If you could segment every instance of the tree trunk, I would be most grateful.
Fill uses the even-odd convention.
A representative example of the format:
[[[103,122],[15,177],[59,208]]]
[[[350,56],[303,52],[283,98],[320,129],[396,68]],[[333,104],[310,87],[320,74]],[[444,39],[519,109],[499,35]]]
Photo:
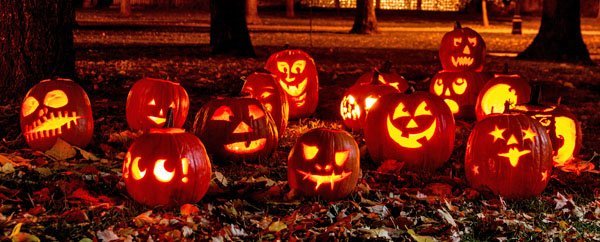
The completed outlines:
[[[417,4],[416,8],[418,11],[422,10],[422,0],[417,0],[416,6]]]
[[[334,0],[335,10],[336,8],[336,14],[339,15],[340,15],[341,5],[341,4],[340,0]]]
[[[258,14],[258,0],[246,0],[246,20],[247,24],[262,24],[262,20],[260,18]]]
[[[377,21],[375,11],[374,0],[356,0],[356,12],[354,24],[350,32],[350,33],[365,34],[376,33],[378,32]]]
[[[131,11],[131,7],[130,0],[121,0],[120,8],[120,12],[122,16],[126,17],[130,17],[132,13]]]
[[[482,12],[483,26],[485,27],[489,27],[489,23],[487,9],[487,5],[486,0],[483,0],[481,1],[482,5]]]
[[[543,12],[540,29],[536,37],[526,50],[519,54],[517,58],[523,59],[574,62],[588,64],[593,64],[586,46],[581,35],[580,22],[580,0],[543,0]]]
[[[86,9],[93,8],[94,6],[94,4],[92,0],[83,0],[82,7],[82,8]]]
[[[294,10],[294,6],[295,2],[294,0],[286,0],[286,17],[287,17],[291,18],[295,16]]]
[[[72,0],[3,0],[0,9],[0,94],[8,94],[21,97],[26,90],[41,80],[54,77],[75,78],[75,60],[73,44],[73,26],[75,18]]]
[[[381,8],[381,0],[376,0],[375,6],[376,10],[380,10]]]
[[[242,56],[255,56],[255,54],[251,41],[245,18],[245,1],[237,1],[211,0],[210,5],[211,16],[210,39],[210,44],[213,54],[224,54]]]

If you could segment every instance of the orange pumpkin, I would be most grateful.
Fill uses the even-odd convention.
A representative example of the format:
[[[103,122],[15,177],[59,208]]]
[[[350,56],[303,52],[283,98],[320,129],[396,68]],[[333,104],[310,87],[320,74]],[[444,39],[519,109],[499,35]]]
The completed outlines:
[[[253,73],[247,77],[242,89],[242,94],[246,94],[260,101],[268,112],[270,113],[278,128],[278,131],[280,138],[283,134],[287,126],[289,114],[289,106],[286,95],[275,79],[274,75],[265,73]]]
[[[496,74],[493,78],[486,83],[480,91],[478,95],[475,110],[477,120],[481,120],[492,113],[503,113],[505,110],[505,103],[508,101],[512,110],[517,104],[524,104],[530,101],[531,88],[528,82],[520,76],[515,74]]]
[[[354,85],[356,85],[360,83],[365,84],[373,83],[372,78],[375,72],[379,72],[378,77],[379,82],[386,85],[392,86],[400,92],[404,92],[409,88],[408,81],[400,75],[396,73],[391,71],[392,64],[390,61],[386,61],[381,68],[372,70],[366,73],[359,77],[359,78]]]
[[[468,71],[456,72],[440,71],[431,79],[430,92],[438,96],[442,97],[453,113],[456,118],[475,119],[475,104],[479,93],[485,82],[480,73]]]
[[[463,28],[458,21],[454,29],[443,36],[439,51],[439,57],[444,70],[453,71],[482,71],[485,63],[486,47],[484,40],[477,32],[470,28]]]

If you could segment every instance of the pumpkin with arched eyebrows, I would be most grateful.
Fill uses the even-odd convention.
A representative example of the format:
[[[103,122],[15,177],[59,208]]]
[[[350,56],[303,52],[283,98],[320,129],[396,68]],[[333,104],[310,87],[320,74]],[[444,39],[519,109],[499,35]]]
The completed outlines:
[[[453,71],[482,71],[485,63],[486,47],[484,40],[477,32],[470,28],[463,27],[457,22],[454,30],[448,32],[443,36],[439,51],[439,57],[444,70]]]

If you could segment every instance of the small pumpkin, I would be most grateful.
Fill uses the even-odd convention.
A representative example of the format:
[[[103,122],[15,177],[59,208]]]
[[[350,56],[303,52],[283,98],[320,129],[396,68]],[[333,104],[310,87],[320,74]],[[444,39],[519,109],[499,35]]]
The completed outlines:
[[[346,91],[340,104],[340,113],[342,117],[344,125],[349,128],[355,130],[359,130],[363,127],[367,114],[370,109],[381,96],[392,93],[400,93],[397,89],[392,86],[382,83],[379,77],[379,72],[375,71],[369,83],[362,83],[358,82]]]
[[[167,80],[148,78],[143,78],[135,83],[130,90],[127,98],[126,107],[126,117],[129,127],[134,130],[147,130],[153,128],[161,128],[165,125],[166,119],[166,113],[169,108],[172,108],[173,114],[174,127],[182,127],[186,120],[189,108],[189,98],[185,89],[178,83]]]
[[[546,187],[551,175],[553,165],[552,158],[552,146],[550,138],[543,127],[536,121],[525,115],[516,113],[490,115],[476,124],[471,133],[468,140],[465,158],[465,167],[466,177],[472,187],[480,189],[488,189],[498,195],[511,199],[518,199],[538,196]]]
[[[286,93],[290,108],[289,118],[295,118],[306,117],[314,113],[318,104],[318,94],[319,86],[317,69],[313,58],[305,52],[301,50],[285,50],[272,54],[266,62],[265,69],[269,71],[276,76],[277,81]]]
[[[503,113],[505,110],[505,104],[508,100],[511,109],[520,104],[524,104],[530,101],[531,88],[528,82],[519,75],[513,74],[497,74],[485,84],[480,91],[477,98],[475,109],[477,120],[481,120],[485,117],[493,113]]]
[[[278,145],[278,133],[276,125],[271,116],[257,99],[245,97],[243,98],[220,98],[207,102],[197,113],[193,127],[194,133],[202,140],[204,140],[208,152],[214,156],[214,159],[240,161],[244,160],[251,161],[269,157]]]
[[[485,83],[485,81],[479,72],[466,71],[452,72],[442,70],[435,75],[431,80],[430,87],[430,92],[438,96],[442,97],[451,110],[455,117],[470,119],[475,119],[475,105],[479,92]]]
[[[242,94],[246,94],[260,101],[268,112],[270,113],[278,128],[278,131],[280,138],[283,134],[287,126],[289,115],[289,104],[286,95],[275,79],[274,75],[265,73],[253,73],[247,77],[242,89]]]
[[[85,91],[76,83],[71,80],[58,78],[59,79],[44,80],[32,87],[27,93],[21,106],[20,119],[20,126],[27,143],[32,149],[44,151],[53,147],[59,138],[74,146],[84,147],[89,144],[93,136],[94,122],[92,115],[92,110],[90,101]]]
[[[360,155],[357,143],[351,135],[344,131],[322,128],[317,128],[309,131],[300,136],[290,152],[288,159],[288,182],[291,188],[297,190],[303,194],[309,196],[319,196],[327,200],[337,200],[348,196],[355,188],[359,179],[360,167]]]
[[[123,177],[127,191],[133,199],[139,203],[152,207],[159,206],[171,207],[189,203],[197,203],[207,192],[212,174],[210,161],[203,144],[197,137],[178,128],[167,128],[163,129],[153,129],[137,138],[127,152],[123,166]]]
[[[356,85],[360,83],[365,84],[373,83],[372,78],[375,72],[379,72],[378,77],[379,82],[393,87],[400,92],[405,92],[409,88],[408,81],[400,75],[396,73],[391,70],[392,64],[390,61],[386,61],[381,68],[372,70],[366,73],[359,77],[359,78],[354,85]]]
[[[433,171],[447,161],[451,154],[454,146],[455,122],[451,111],[441,98],[427,92],[416,92],[412,94],[389,94],[382,97],[374,104],[366,118],[365,131],[365,139],[370,156],[373,160],[381,162],[388,159],[401,161],[405,162],[405,167],[410,170],[417,171]]]
[[[444,70],[453,71],[482,71],[485,63],[486,49],[485,43],[481,35],[472,29],[467,27],[462,27],[459,22],[456,22],[454,29],[443,36],[439,51],[439,57]]]

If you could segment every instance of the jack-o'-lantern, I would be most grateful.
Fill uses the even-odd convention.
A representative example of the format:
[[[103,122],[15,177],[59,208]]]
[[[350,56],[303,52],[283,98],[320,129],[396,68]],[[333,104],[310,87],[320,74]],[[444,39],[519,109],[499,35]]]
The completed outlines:
[[[382,97],[374,104],[366,118],[366,123],[364,127],[366,144],[370,155],[375,161],[394,160],[405,162],[405,167],[410,170],[419,171],[432,171],[441,166],[450,156],[454,146],[455,122],[451,111],[441,98],[426,92],[416,92],[412,94],[389,94]]]
[[[309,131],[298,138],[296,143],[290,152],[288,159],[288,182],[291,188],[297,190],[304,195],[313,196],[319,196],[328,200],[336,200],[347,196],[353,191],[357,184],[359,178],[360,168],[360,156],[358,146],[353,137],[345,131],[322,128],[318,128]]]
[[[399,93],[399,91],[392,86],[382,83],[378,73],[376,70],[372,75],[371,82],[365,83],[357,83],[348,89],[344,95],[340,104],[340,112],[345,126],[354,130],[360,130],[364,124],[367,114],[370,109],[381,96],[391,93]]]
[[[484,40],[477,32],[470,28],[464,28],[457,22],[454,30],[448,32],[443,36],[439,51],[439,57],[444,70],[453,71],[482,71],[485,63],[486,47]]]
[[[550,138],[543,127],[537,122],[526,115],[514,113],[490,115],[476,124],[468,140],[465,159],[465,166],[466,178],[474,188],[488,189],[497,194],[511,199],[526,198],[539,195],[545,188],[550,178],[553,166],[552,157],[552,147]]]
[[[247,94],[251,97],[255,98],[261,102],[265,108],[267,112],[269,112],[274,120],[278,128],[278,132],[280,137],[282,136],[287,126],[289,114],[289,106],[286,95],[275,79],[274,75],[265,73],[253,73],[247,77],[242,89],[242,94]]]
[[[497,74],[482,87],[478,95],[475,110],[477,120],[481,120],[485,117],[493,113],[504,113],[505,109],[505,103],[508,101],[512,110],[517,104],[523,104],[530,101],[531,88],[528,82],[520,76],[515,74]]]
[[[32,87],[25,97],[21,107],[20,120],[20,126],[27,143],[31,148],[44,151],[49,149],[54,146],[58,138],[62,139],[72,145],[82,147],[86,146],[91,140],[93,133],[94,123],[90,101],[85,91],[77,84],[71,80],[67,79],[54,79],[52,80],[44,80]]]
[[[237,161],[241,160],[252,161],[263,158],[268,158],[277,146],[278,142],[278,133],[277,128],[270,114],[258,100],[254,98],[219,98],[206,103],[197,113],[193,127],[194,132],[205,144],[208,152],[213,155],[215,159],[221,160],[226,159]]]
[[[266,63],[265,68],[276,76],[278,82],[287,95],[290,108],[289,118],[297,118],[309,116],[315,112],[318,102],[318,89],[319,89],[317,68],[313,59],[305,52],[301,50],[285,50],[276,53],[270,56]]]
[[[455,117],[471,119],[475,118],[475,102],[476,104],[478,94],[485,82],[480,73],[468,71],[456,72],[440,71],[431,79],[430,92],[438,96],[442,97],[453,113]]]
[[[172,108],[173,114],[174,127],[182,127],[186,120],[189,108],[189,98],[187,93],[184,88],[177,83],[166,80],[147,78],[143,78],[135,83],[132,87],[128,95],[126,105],[126,118],[130,128],[136,130],[146,130],[152,128],[160,128],[164,127],[166,120],[166,113],[169,108]]]
[[[409,88],[408,81],[400,75],[396,73],[391,71],[392,62],[386,61],[382,66],[382,67],[377,70],[373,70],[364,74],[356,81],[355,85],[360,84],[358,83],[368,84],[373,82],[372,79],[374,72],[379,72],[378,80],[381,83],[392,86],[400,92],[404,92]]]
[[[184,132],[184,130],[176,128],[165,128],[163,129],[153,129],[136,139],[126,154],[123,166],[123,178],[128,192],[135,201],[148,206],[163,206],[170,207],[190,203],[196,203],[204,196],[208,189],[211,177],[211,164],[204,146],[200,140],[192,134]]]

